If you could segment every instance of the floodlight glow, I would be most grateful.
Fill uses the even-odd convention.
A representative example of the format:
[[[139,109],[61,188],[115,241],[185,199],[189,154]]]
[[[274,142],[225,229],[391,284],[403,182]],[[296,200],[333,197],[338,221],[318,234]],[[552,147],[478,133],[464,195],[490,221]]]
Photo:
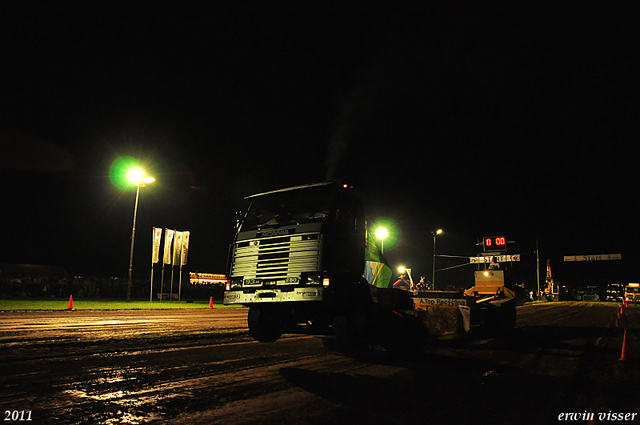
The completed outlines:
[[[130,190],[135,187],[127,180],[127,174],[133,167],[139,167],[139,162],[135,158],[128,156],[122,156],[113,161],[110,167],[109,173],[109,177],[113,185],[122,190]]]
[[[146,176],[144,172],[141,168],[137,167],[133,167],[128,170],[126,174],[127,181],[132,184],[137,186],[145,182]]]
[[[398,268],[398,272],[402,274],[404,274],[406,272],[406,268],[403,266],[399,266]]]
[[[443,233],[443,230],[442,229],[438,229],[436,232],[437,236],[438,235]]]
[[[386,218],[380,218],[373,222],[370,227],[371,235],[375,237],[375,243],[380,243],[379,247],[381,248],[384,243],[384,247],[383,251],[389,248],[393,248],[398,240],[400,239],[400,232],[393,220]]]
[[[383,240],[388,237],[389,234],[386,228],[382,227],[379,227],[376,231],[375,233],[378,238]]]

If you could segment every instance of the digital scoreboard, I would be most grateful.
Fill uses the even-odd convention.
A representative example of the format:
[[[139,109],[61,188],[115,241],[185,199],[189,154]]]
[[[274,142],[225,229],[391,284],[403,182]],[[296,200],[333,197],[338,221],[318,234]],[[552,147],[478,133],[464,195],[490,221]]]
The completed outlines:
[[[504,236],[494,236],[490,237],[483,237],[483,251],[487,252],[496,251],[507,251],[507,238]]]

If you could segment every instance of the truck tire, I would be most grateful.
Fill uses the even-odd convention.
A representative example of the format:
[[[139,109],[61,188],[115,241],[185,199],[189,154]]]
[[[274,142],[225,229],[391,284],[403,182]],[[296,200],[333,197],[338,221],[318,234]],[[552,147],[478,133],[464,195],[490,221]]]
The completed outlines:
[[[517,316],[515,304],[514,302],[513,305],[504,305],[499,308],[490,308],[485,310],[483,323],[482,325],[484,333],[497,337],[501,337],[509,335],[515,327]]]
[[[517,315],[516,306],[514,305],[512,306],[507,306],[503,312],[504,328],[504,332],[507,333],[512,332],[515,327],[517,319]]]
[[[416,317],[409,315],[398,316],[393,314],[389,323],[391,331],[382,344],[389,355],[395,358],[414,360],[420,358],[424,353],[424,346],[428,337],[428,332],[421,321]]]
[[[323,347],[328,351],[333,352],[337,351],[336,341],[335,338],[329,337],[330,336],[325,336],[320,338],[322,341]]]
[[[355,309],[347,314],[338,314],[334,316],[333,327],[335,338],[335,346],[338,351],[346,352],[363,350],[368,347],[367,338],[369,317],[365,308],[361,307]]]
[[[282,334],[281,322],[278,317],[277,310],[271,306],[252,306],[249,308],[248,319],[249,334],[257,341],[266,343],[278,340]]]

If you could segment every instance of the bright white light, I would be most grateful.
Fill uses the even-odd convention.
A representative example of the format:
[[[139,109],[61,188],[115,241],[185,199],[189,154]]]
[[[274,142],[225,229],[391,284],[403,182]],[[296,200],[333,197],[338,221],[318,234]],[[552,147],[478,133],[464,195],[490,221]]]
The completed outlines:
[[[139,185],[143,183],[146,177],[146,176],[143,170],[138,167],[134,167],[130,169],[126,172],[126,177],[129,182],[134,185]]]
[[[388,232],[386,228],[382,227],[381,227],[376,230],[376,235],[379,239],[383,240],[388,236]]]
[[[402,274],[404,274],[406,272],[406,268],[404,266],[400,266],[399,268],[398,266],[398,272]]]
[[[127,171],[126,176],[127,180],[132,184],[137,186],[154,182],[155,178],[150,176],[146,176],[145,172],[141,168],[137,167],[133,167]]]

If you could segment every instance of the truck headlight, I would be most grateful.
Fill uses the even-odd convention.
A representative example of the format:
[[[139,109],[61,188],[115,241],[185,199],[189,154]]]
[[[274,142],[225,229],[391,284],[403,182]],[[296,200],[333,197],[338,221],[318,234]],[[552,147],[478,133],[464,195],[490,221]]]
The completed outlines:
[[[322,279],[319,273],[309,273],[307,274],[303,274],[301,279],[305,284],[310,285],[319,285],[322,283]]]
[[[233,277],[227,282],[229,282],[228,285],[230,288],[230,289],[234,289],[241,288],[242,287],[243,277],[244,276],[236,276],[238,277]]]

